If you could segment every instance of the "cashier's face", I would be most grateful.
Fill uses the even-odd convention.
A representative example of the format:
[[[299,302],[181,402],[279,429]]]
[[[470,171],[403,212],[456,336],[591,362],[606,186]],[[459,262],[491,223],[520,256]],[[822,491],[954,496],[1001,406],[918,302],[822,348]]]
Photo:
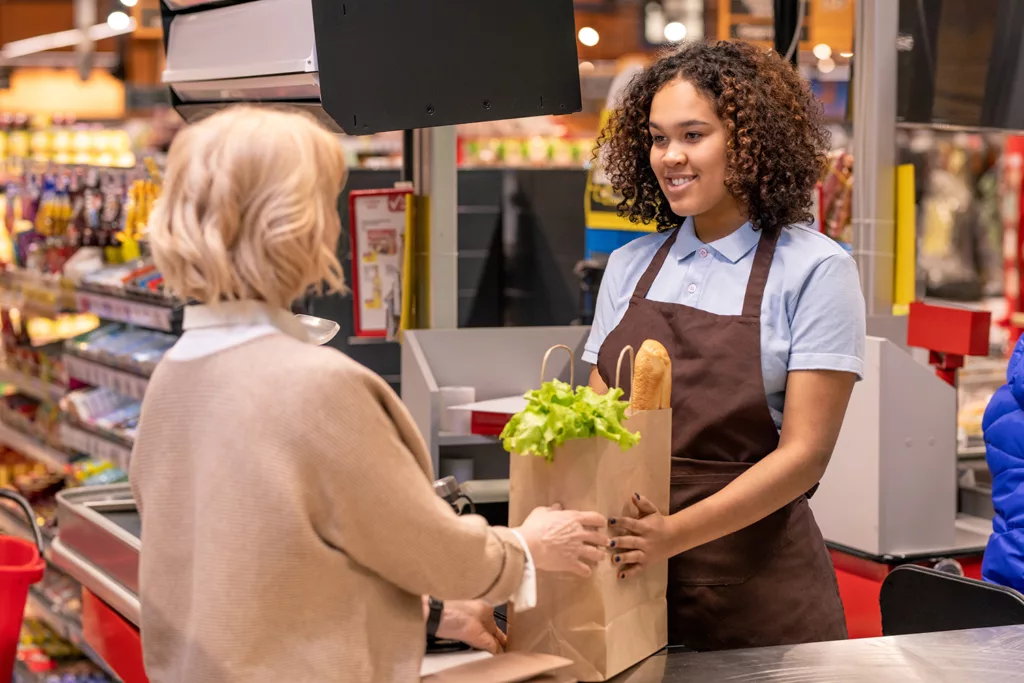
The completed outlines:
[[[680,217],[698,217],[721,209],[734,202],[725,186],[726,170],[726,153],[728,133],[716,113],[714,103],[687,81],[675,80],[665,85],[653,98],[649,120],[649,127],[652,140],[650,163],[673,212]]]

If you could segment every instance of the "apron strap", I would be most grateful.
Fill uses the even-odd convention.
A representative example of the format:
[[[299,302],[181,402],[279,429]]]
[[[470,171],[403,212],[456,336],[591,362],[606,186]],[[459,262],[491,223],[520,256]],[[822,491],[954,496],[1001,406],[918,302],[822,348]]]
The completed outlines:
[[[748,282],[744,299],[742,315],[746,317],[760,317],[762,302],[780,231],[771,236],[762,234],[757,249]]]
[[[633,296],[643,299],[647,297],[650,289],[654,282],[679,234],[680,228],[676,228],[669,237],[665,241],[656,253],[648,267],[639,280],[634,291]]]

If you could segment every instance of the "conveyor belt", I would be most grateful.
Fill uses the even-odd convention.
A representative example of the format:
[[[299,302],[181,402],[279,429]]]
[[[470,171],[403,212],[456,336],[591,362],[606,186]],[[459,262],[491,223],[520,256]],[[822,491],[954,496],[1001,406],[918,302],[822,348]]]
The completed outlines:
[[[942,633],[701,654],[684,653],[655,656],[619,677],[613,679],[613,683],[949,683],[1007,683],[1024,682],[1024,625],[1014,627]]]

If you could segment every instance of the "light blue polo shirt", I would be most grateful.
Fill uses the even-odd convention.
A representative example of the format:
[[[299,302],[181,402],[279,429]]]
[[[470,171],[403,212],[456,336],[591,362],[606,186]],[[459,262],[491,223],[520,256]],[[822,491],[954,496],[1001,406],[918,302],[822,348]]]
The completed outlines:
[[[784,229],[777,244],[764,295],[761,313],[761,362],[767,400],[776,425],[781,428],[788,372],[799,370],[840,370],[863,376],[866,328],[866,313],[856,262],[842,247],[828,237],[808,226],[794,225]],[[687,219],[647,297],[656,301],[676,303],[722,315],[739,315],[760,235],[749,223],[725,238],[706,245],[696,236],[692,219]],[[671,232],[645,235],[611,253],[597,300],[595,318],[582,359],[596,365],[598,352],[608,334],[622,319],[637,282]]]

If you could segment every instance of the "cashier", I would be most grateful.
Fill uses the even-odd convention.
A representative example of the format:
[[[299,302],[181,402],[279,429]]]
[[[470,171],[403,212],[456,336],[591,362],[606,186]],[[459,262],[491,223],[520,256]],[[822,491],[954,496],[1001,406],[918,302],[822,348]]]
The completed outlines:
[[[311,289],[342,290],[342,271],[336,255],[341,227],[336,203],[346,177],[343,152],[336,138],[303,114],[241,107],[219,113],[181,132],[170,149],[162,195],[151,217],[148,234],[154,258],[170,290],[195,304],[184,310],[184,335],[155,370],[146,393],[131,463],[131,484],[143,520],[140,583],[143,653],[151,683],[278,683],[282,681],[376,683],[418,682],[427,631],[497,652],[505,639],[493,621],[492,605],[511,600],[515,609],[529,609],[536,599],[536,570],[589,575],[595,563],[606,560],[608,540],[601,515],[544,508],[534,511],[519,529],[492,528],[480,517],[459,517],[432,491],[430,455],[402,402],[381,378],[336,350],[309,345],[303,326],[289,313],[289,305]]]
[[[618,532],[610,558],[623,582],[655,563],[669,559],[669,642],[704,650],[790,644],[846,638],[847,630],[832,563],[808,503],[829,462],[855,382],[863,372],[865,309],[855,262],[842,247],[815,229],[809,207],[830,146],[821,108],[798,72],[773,52],[741,42],[693,42],[660,59],[632,81],[602,139],[608,175],[625,200],[619,209],[634,222],[657,225],[658,231],[631,242],[610,255],[585,356],[594,366],[590,383],[601,391],[611,383],[621,349],[655,339],[667,348],[673,365],[671,515],[661,516],[640,490],[633,500],[635,514],[608,522]]]

